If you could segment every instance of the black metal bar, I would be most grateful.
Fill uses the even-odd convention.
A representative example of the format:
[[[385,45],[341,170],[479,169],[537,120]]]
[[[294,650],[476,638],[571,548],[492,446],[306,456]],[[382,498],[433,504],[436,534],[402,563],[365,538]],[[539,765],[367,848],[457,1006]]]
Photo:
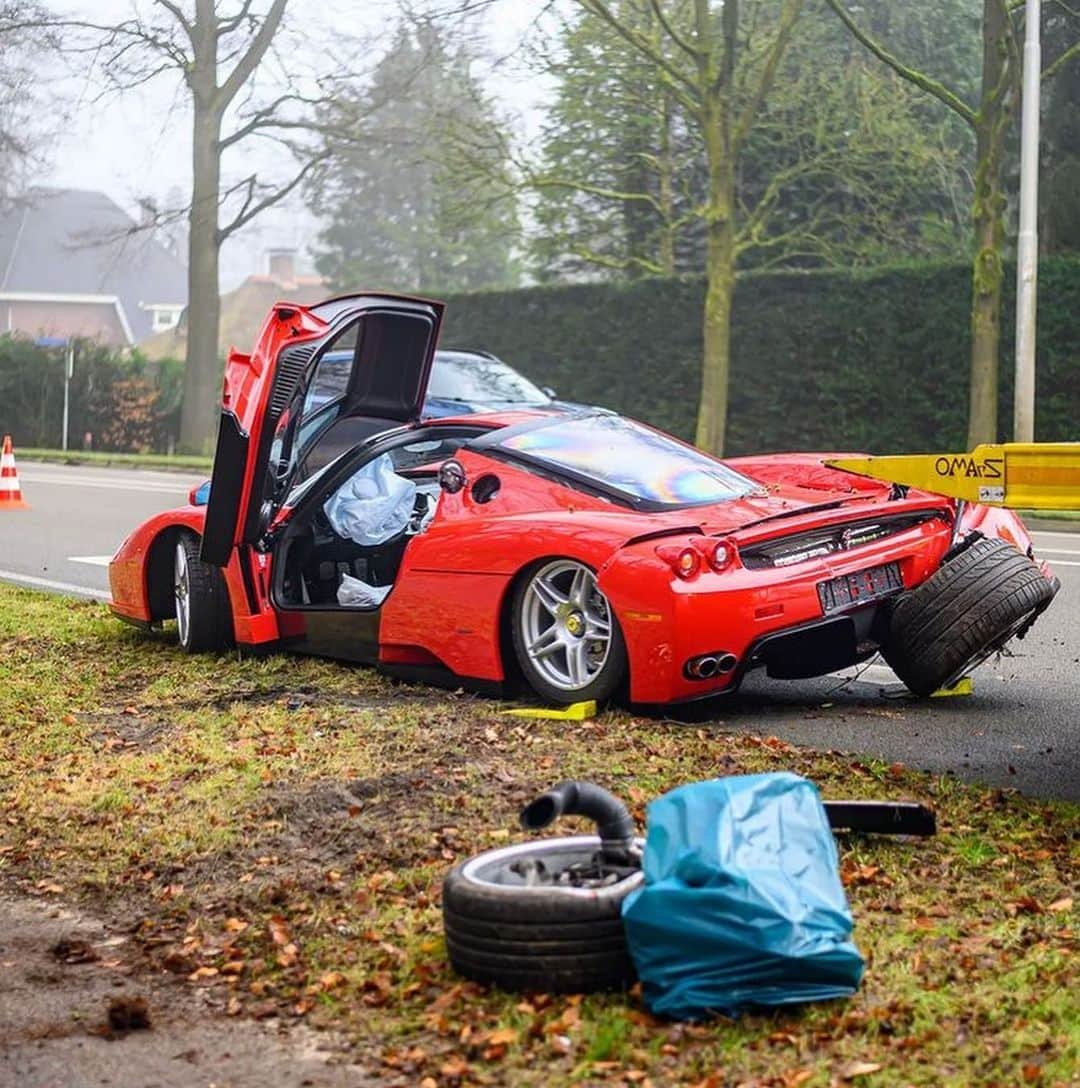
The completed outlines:
[[[932,836],[936,833],[936,819],[933,810],[924,805],[913,802],[846,801],[827,801],[824,805],[831,829],[882,834]]]

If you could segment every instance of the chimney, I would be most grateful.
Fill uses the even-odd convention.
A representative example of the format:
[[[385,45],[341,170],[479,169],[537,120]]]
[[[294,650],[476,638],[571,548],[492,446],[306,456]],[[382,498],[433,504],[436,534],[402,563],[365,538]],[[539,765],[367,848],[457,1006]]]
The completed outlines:
[[[275,249],[268,252],[269,276],[283,286],[292,286],[296,284],[295,263],[295,249]]]

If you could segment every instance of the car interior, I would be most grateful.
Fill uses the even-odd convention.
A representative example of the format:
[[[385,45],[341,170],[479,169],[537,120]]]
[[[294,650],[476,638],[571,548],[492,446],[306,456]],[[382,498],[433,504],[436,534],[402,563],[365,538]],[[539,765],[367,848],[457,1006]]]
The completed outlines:
[[[440,493],[437,472],[443,461],[452,456],[470,435],[457,428],[451,434],[414,439],[354,466],[353,473],[315,503],[312,510],[293,519],[275,550],[276,598],[280,606],[292,609],[378,607],[394,582],[411,537],[425,531],[434,516]],[[376,485],[368,479],[376,462],[381,462],[383,491],[376,494]],[[359,582],[358,595],[339,594],[349,578]],[[378,524],[362,524],[367,511],[367,501]],[[371,500],[353,498],[352,492],[372,493]],[[392,516],[382,516],[392,504]]]

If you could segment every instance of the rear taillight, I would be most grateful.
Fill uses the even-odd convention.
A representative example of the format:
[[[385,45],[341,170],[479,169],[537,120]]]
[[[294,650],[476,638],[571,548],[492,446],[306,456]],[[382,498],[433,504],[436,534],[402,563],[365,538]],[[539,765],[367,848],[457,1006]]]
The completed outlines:
[[[735,546],[727,540],[716,540],[704,537],[691,543],[683,545],[664,544],[656,547],[656,554],[670,565],[674,573],[681,579],[688,580],[697,576],[705,565],[717,572],[725,570],[733,564],[736,554]]]
[[[691,546],[661,545],[656,548],[657,555],[668,563],[676,575],[683,579],[691,579],[697,575],[702,565],[702,557],[698,550]]]
[[[734,562],[736,554],[736,548],[731,542],[725,539],[720,539],[713,544],[710,540],[708,558],[711,567],[717,571],[725,570]]]

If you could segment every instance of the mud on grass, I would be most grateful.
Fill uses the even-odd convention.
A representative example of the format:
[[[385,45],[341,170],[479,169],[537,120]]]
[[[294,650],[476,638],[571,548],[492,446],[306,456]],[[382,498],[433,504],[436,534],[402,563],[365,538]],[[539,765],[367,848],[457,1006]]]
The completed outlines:
[[[165,637],[146,640],[113,624],[103,608],[0,587],[0,650],[9,673],[0,690],[0,880],[8,890],[84,905],[132,930],[149,964],[187,987],[207,989],[234,1016],[293,1018],[342,1032],[371,1073],[390,1085],[525,1084],[864,1085],[1075,1084],[1080,1061],[1075,905],[1078,811],[843,756],[796,749],[780,740],[728,734],[706,725],[684,726],[611,712],[586,723],[524,721],[500,716],[495,702],[391,684],[372,672],[303,659],[188,658]],[[506,995],[462,982],[446,966],[439,911],[441,877],[454,861],[519,836],[515,814],[539,789],[564,776],[592,777],[630,801],[641,820],[646,800],[686,780],[767,769],[792,769],[817,781],[826,796],[916,798],[938,810],[940,835],[922,844],[845,836],[839,843],[860,946],[869,963],[862,991],[852,1000],[730,1022],[677,1026],[652,1020],[635,996]]]

